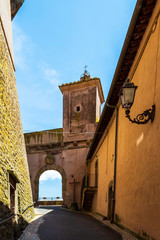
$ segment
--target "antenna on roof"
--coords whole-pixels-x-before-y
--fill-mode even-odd
[[[86,70],[88,66],[86,64],[84,67],[84,72],[81,76],[81,78],[85,79],[86,77],[90,77],[90,73]]]

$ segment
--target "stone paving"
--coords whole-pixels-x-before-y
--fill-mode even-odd
[[[42,224],[44,220],[43,219],[44,215],[52,211],[53,211],[53,209],[49,210],[50,209],[44,209],[36,208],[34,209],[35,213],[35,216],[26,228],[23,233],[18,240],[40,240],[40,238],[38,236],[37,231],[38,233],[38,229],[40,225],[41,224]]]
[[[103,223],[117,232],[119,232],[122,236],[123,240],[137,240],[137,238],[136,238],[127,232],[121,229],[114,224],[111,224],[110,221],[106,220],[103,220],[103,217],[97,214],[91,213],[86,213],[88,214],[95,218]]]
[[[23,233],[18,240],[40,240],[40,238],[38,236],[38,229],[41,223],[42,224],[44,222],[43,218],[45,214],[49,213],[50,212],[54,210],[35,208],[35,216],[34,218],[29,224]],[[118,232],[122,235],[123,240],[136,240],[138,239],[134,237],[128,233],[121,229],[116,226],[117,225],[112,224],[107,220],[103,220],[103,217],[99,216],[98,214],[90,213],[86,213],[84,214],[88,214],[100,221],[109,227]],[[83,212],[78,212],[81,213]]]

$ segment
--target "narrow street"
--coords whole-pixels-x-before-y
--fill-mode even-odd
[[[46,208],[39,208],[38,210],[43,216],[36,220],[31,223],[31,227],[29,227],[25,233],[20,237],[20,240],[33,240],[37,239],[44,240],[101,240],[120,240],[122,239],[121,235],[105,225],[92,217],[86,214],[73,212],[64,210],[59,207],[50,207]]]

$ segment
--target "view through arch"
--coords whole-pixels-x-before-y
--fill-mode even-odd
[[[39,201],[46,200],[51,201],[58,200],[56,199],[62,200],[62,177],[60,173],[58,171],[54,170],[48,170],[44,172],[43,172],[40,177],[39,180],[39,194],[38,199]]]

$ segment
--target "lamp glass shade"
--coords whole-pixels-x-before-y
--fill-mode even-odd
[[[133,86],[135,85],[133,83],[125,82],[121,90],[121,95],[120,95],[122,107],[125,108],[131,108],[132,105],[134,101],[135,93],[135,92],[137,88],[137,86]]]

